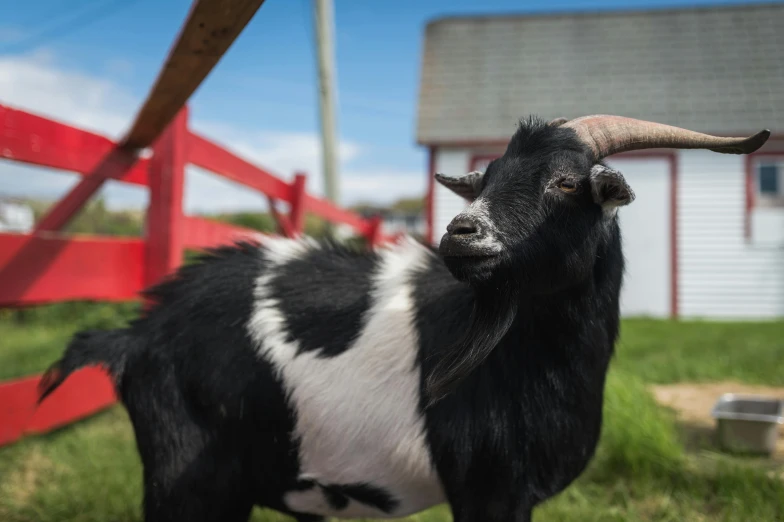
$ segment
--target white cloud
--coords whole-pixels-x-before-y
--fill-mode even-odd
[[[105,61],[104,67],[106,74],[114,78],[128,79],[132,75],[135,69],[133,63],[128,60],[120,58],[116,58]]]
[[[121,87],[106,79],[94,77],[77,71],[59,69],[55,55],[49,52],[41,51],[30,55],[6,57],[0,57],[0,103],[7,104],[56,119],[89,130],[102,133],[116,139],[128,126],[140,101]]]
[[[69,173],[61,173],[35,166],[19,163],[7,162],[3,161],[0,165],[0,196],[15,196],[19,197],[34,196],[42,199],[51,200],[58,197],[73,186],[78,180],[79,176]]]
[[[46,52],[38,52],[30,55],[0,57],[0,103],[23,109],[118,139],[130,124],[142,101],[112,80],[58,67],[56,55]],[[239,128],[226,121],[196,121],[191,124],[196,131],[224,145],[248,160],[287,180],[292,178],[295,171],[308,172],[308,192],[323,195],[320,142],[316,134]],[[387,203],[404,196],[422,195],[426,183],[421,172],[399,172],[381,165],[375,166],[371,158],[364,157],[362,144],[344,141],[340,144],[341,200],[346,204],[364,201]],[[185,210],[191,212],[207,212],[243,209],[266,208],[266,197],[218,177],[189,167],[187,176]],[[0,168],[0,193],[52,198],[60,197],[76,180],[76,176],[56,174],[28,167],[2,162]],[[111,208],[146,205],[146,191],[118,183],[109,183],[102,192]],[[107,62],[107,69],[120,73],[132,71],[132,65],[122,60]],[[356,165],[368,165],[363,170]]]
[[[297,171],[305,172],[308,176],[307,191],[320,195],[324,194],[321,145],[318,135],[307,133],[277,133],[268,131],[256,132],[208,122],[201,124],[197,121],[193,124],[199,132],[253,163],[286,180],[290,180]],[[339,147],[341,201],[345,204],[353,204],[364,200],[383,204],[392,202],[402,197],[413,197],[424,194],[426,179],[420,171],[400,171],[382,166],[376,167],[363,154],[363,147],[357,143],[344,141]],[[372,165],[366,168],[357,167],[360,161]]]
[[[221,123],[196,121],[192,122],[196,131],[244,158],[286,179],[290,178],[294,171],[304,171],[308,173],[320,172],[322,157],[319,137],[311,133],[261,131],[239,128]],[[339,147],[339,159],[345,165],[358,158],[361,153],[361,148],[357,143],[342,141]]]

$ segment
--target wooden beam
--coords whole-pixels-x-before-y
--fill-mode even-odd
[[[195,0],[186,20],[152,89],[122,144],[124,148],[138,149],[150,146],[186,104],[187,100],[209,74],[262,5],[264,0]]]

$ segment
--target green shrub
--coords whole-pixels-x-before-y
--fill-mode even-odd
[[[658,405],[640,378],[623,371],[611,371],[608,376],[606,387],[602,436],[595,460],[595,468],[608,477],[614,478],[619,475],[632,476],[655,476],[666,475],[683,464],[684,454],[673,417]]]
[[[136,301],[115,303],[107,302],[81,301],[68,301],[14,310],[5,310],[0,317],[0,321],[10,321],[20,324],[55,326],[72,326],[78,328],[115,328],[123,326],[138,313],[140,303]]]

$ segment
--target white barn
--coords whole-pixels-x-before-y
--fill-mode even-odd
[[[533,113],[547,119],[605,113],[650,120],[718,135],[746,136],[768,127],[773,133],[767,144],[751,156],[720,155],[709,151],[653,150],[614,156],[607,162],[621,169],[637,194],[636,202],[620,211],[628,268],[622,298],[622,313],[627,316],[729,318],[772,318],[784,316],[784,25],[784,3],[725,7],[524,16],[456,17],[433,20],[426,29],[418,108],[417,139],[430,153],[426,237],[437,244],[451,218],[463,208],[466,202],[432,180],[433,171],[455,175],[483,168],[491,158],[501,155],[520,117]]]

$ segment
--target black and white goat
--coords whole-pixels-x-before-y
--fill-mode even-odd
[[[324,517],[401,517],[446,501],[456,521],[525,522],[536,505],[561,491],[579,476],[591,459],[600,434],[605,377],[619,327],[619,292],[624,264],[616,209],[635,199],[623,176],[602,163],[602,158],[621,151],[656,147],[701,148],[732,154],[753,152],[768,139],[767,130],[748,138],[718,138],[658,124],[612,116],[592,116],[570,120],[525,120],[512,138],[504,155],[490,164],[485,173],[437,180],[472,203],[450,223],[437,251],[411,240],[365,253],[303,240],[270,239],[257,246],[246,244],[218,249],[147,293],[157,304],[125,330],[80,332],[43,380],[42,399],[81,365],[104,365],[112,376],[132,422],[144,471],[144,509],[146,521],[245,521],[253,505],[266,506],[308,521]]]

